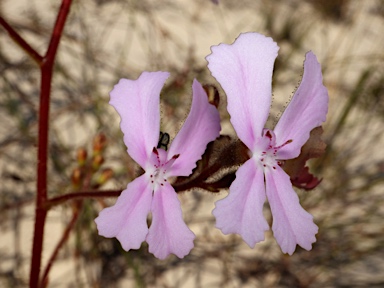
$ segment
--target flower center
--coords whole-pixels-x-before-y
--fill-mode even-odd
[[[149,181],[153,186],[153,190],[156,191],[160,186],[164,186],[167,181],[167,178],[172,165],[179,155],[174,155],[171,159],[167,160],[167,152],[163,149],[158,149],[154,148],[150,157],[147,169],[146,170],[146,174],[149,175]]]
[[[159,186],[164,186],[164,183],[167,182],[166,175],[166,170],[165,170],[160,167],[157,168],[156,167],[152,173],[150,173],[150,180],[153,185],[156,186],[161,185]]]
[[[278,155],[277,154],[279,149],[288,144],[292,142],[292,140],[289,140],[282,145],[276,147],[276,139],[275,135],[273,131],[268,129],[264,129],[262,138],[256,143],[254,151],[252,156],[258,164],[264,168],[271,168],[275,170],[277,166],[283,165],[283,161],[277,159]]]

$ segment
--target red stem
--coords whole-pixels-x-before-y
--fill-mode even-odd
[[[77,199],[96,198],[119,197],[123,190],[84,190],[82,191],[78,191],[69,193],[59,196],[50,199],[45,202],[45,210],[48,210],[55,206],[57,206],[67,201]],[[177,193],[191,189],[197,187],[202,188],[207,190],[204,185],[204,180],[207,176],[203,173],[198,176],[199,177],[194,178],[194,181],[190,181],[186,183],[177,183],[172,185]],[[195,180],[200,180],[200,184]]]
[[[43,61],[43,57],[24,40],[7,22],[0,16],[0,23],[5,29],[8,33],[11,38],[32,58],[34,59],[40,67]]]
[[[30,288],[37,288],[39,284],[39,280],[43,243],[44,229],[47,212],[45,205],[47,198],[47,169],[48,147],[49,110],[51,82],[53,71],[53,66],[58,46],[70,7],[72,0],[63,0],[52,34],[48,50],[41,63],[41,83],[40,98],[39,121],[38,152],[37,175],[37,189],[36,206],[35,223],[31,265],[30,276]]]
[[[100,198],[113,197],[117,197],[121,195],[122,190],[95,190],[91,191],[82,191],[74,192],[59,196],[53,198],[49,200],[45,203],[45,209],[49,210],[49,209],[53,207],[61,204],[69,200],[77,199],[92,198]]]
[[[49,272],[58,254],[58,253],[63,246],[67,240],[79,216],[79,212],[81,208],[82,202],[80,199],[75,205],[71,221],[68,224],[62,236],[49,260],[43,274],[40,286],[43,287],[47,287],[48,285],[48,278]]]

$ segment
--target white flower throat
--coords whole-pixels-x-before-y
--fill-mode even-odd
[[[167,151],[161,148],[158,149],[154,148],[149,158],[149,162],[147,166],[146,173],[148,175],[150,182],[153,186],[153,191],[155,191],[162,186],[164,186],[167,181],[168,176],[169,177],[172,166],[175,161],[179,156],[179,154],[173,156],[171,159],[167,160]]]
[[[281,166],[283,163],[283,161],[278,159],[278,153],[279,149],[292,142],[294,140],[288,140],[283,144],[279,146],[275,146],[276,144],[276,137],[273,131],[269,129],[263,129],[263,136],[257,141],[254,149],[252,155],[254,159],[263,169],[268,168],[275,170],[277,166]]]

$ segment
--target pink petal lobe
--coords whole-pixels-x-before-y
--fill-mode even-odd
[[[216,207],[212,213],[216,219],[216,227],[220,229],[224,234],[236,233],[242,236],[243,240],[252,248],[257,243],[264,240],[264,232],[269,229],[268,224],[263,215],[263,207],[266,197],[263,170],[257,167],[253,159],[250,159],[241,166],[236,173],[236,178],[230,187],[229,195],[225,198],[216,202]]]
[[[139,249],[142,243],[145,239],[148,232],[147,219],[151,206],[152,196],[151,186],[146,178],[146,175],[143,175],[131,182],[118,198],[114,206],[103,209],[95,220],[99,234],[100,235],[109,238],[116,237],[120,242],[124,250]]]
[[[219,112],[213,105],[209,104],[207,95],[200,83],[196,80],[194,80],[192,88],[193,88],[193,98],[190,112],[183,126],[171,144],[168,153],[168,160],[175,155],[179,154],[178,158],[175,162],[170,172],[174,176],[187,176],[192,173],[192,169],[196,167],[196,163],[201,157],[205,150],[208,143],[216,139],[219,135],[221,129]]]
[[[309,138],[311,130],[319,126],[326,120],[326,116],[328,109],[328,92],[322,82],[322,76],[321,67],[315,56],[312,52],[307,52],[304,64],[304,72],[302,80],[290,103],[281,117],[274,130],[278,146],[289,140],[294,140],[279,150],[278,154],[278,158],[283,160],[296,158],[300,153],[301,148]]]
[[[160,124],[159,99],[161,90],[166,80],[169,76],[169,72],[143,72],[137,80],[120,79],[119,82],[110,93],[111,98],[110,103],[120,115],[121,119],[120,127],[124,135],[124,142],[127,147],[129,155],[143,168],[149,156],[152,151],[153,147],[157,147],[159,135]]]
[[[318,227],[313,223],[313,216],[304,210],[299,203],[299,198],[293,189],[288,175],[278,166],[276,166],[276,170],[266,169],[265,173],[266,187],[266,191],[269,203],[272,211],[273,221],[272,229],[275,237],[283,252],[292,255],[296,248],[297,244],[307,250],[312,250],[312,245],[316,240],[315,235],[318,231]]]
[[[153,253],[158,259],[164,259],[172,253],[181,258],[187,255],[194,246],[193,241],[195,237],[194,233],[188,228],[183,219],[180,201],[178,200],[177,195],[173,188],[169,183],[165,183],[164,186],[160,186],[160,189],[154,192],[152,207],[152,222],[146,240],[149,245],[149,252]]]
[[[220,84],[227,95],[228,111],[231,116],[231,122],[235,129],[239,138],[252,150],[254,145],[255,137],[260,137],[269,114],[272,94],[271,90],[273,66],[279,48],[273,40],[257,33],[246,33],[240,35],[233,44],[229,45],[225,44],[211,47],[212,53],[205,58],[209,61],[208,67],[212,74]]]

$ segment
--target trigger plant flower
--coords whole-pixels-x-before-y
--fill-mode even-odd
[[[166,80],[170,74],[166,72],[145,72],[136,80],[121,79],[110,93],[111,98],[110,103],[120,115],[121,119],[120,127],[124,134],[124,140],[129,155],[144,169],[145,173],[131,182],[118,198],[114,206],[103,209],[95,220],[100,235],[110,238],[115,237],[119,240],[124,250],[139,249],[143,240],[148,243],[150,252],[160,259],[165,259],[171,252],[181,258],[188,254],[193,247],[195,235],[187,226],[183,220],[181,206],[176,193],[170,182],[170,177],[191,175],[193,169],[205,150],[207,144],[219,136],[220,129],[220,121],[218,111],[208,101],[207,95],[198,81],[194,80],[192,88],[193,92],[193,98],[190,112],[183,126],[173,141],[168,151],[158,147],[160,124],[159,99],[161,90]],[[147,216],[150,212],[152,216],[152,223],[148,229]]]
[[[306,54],[303,78],[291,101],[273,131],[264,127],[268,116],[271,103],[271,90],[273,66],[279,48],[272,39],[256,33],[246,33],[240,35],[232,45],[222,44],[212,47],[212,53],[207,57],[208,67],[226,93],[231,122],[238,136],[249,149],[251,158],[238,169],[235,181],[231,184],[228,196],[217,202],[213,214],[216,218],[216,225],[224,234],[235,233],[240,234],[244,240],[251,248],[264,239],[264,234],[269,226],[263,215],[263,204],[268,197],[273,217],[272,230],[277,241],[284,253],[293,254],[297,244],[307,250],[311,250],[318,228],[313,221],[313,217],[301,207],[298,196],[293,189],[289,177],[281,167],[283,160],[296,158],[300,153],[301,148],[309,138],[310,131],[325,121],[328,108],[328,93],[322,82],[321,66],[312,52]]]

